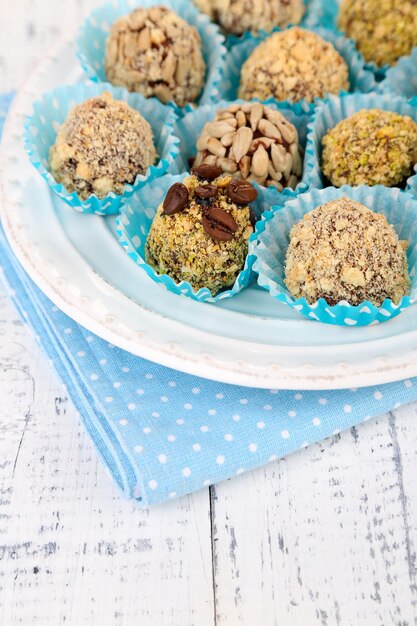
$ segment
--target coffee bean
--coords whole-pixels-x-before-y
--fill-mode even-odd
[[[224,210],[217,207],[213,207],[206,210],[203,216],[202,224],[205,231],[212,239],[220,241],[230,241],[239,227],[232,216]]]
[[[163,203],[163,215],[172,215],[180,212],[187,206],[189,197],[189,192],[186,186],[182,183],[176,183],[170,187]]]
[[[232,179],[229,183],[227,187],[227,192],[231,200],[235,203],[241,205],[246,205],[254,201],[257,197],[257,191],[248,181],[240,179]]]
[[[215,185],[208,184],[194,188],[194,192],[196,200],[199,204],[205,204],[203,205],[209,204],[214,201],[215,197],[217,199],[218,189]]]
[[[213,180],[222,174],[223,170],[219,167],[215,165],[207,164],[204,163],[193,169],[192,172],[201,179],[206,180]]]

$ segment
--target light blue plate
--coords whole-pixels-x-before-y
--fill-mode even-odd
[[[79,81],[74,46],[66,44],[56,49],[29,81],[14,103],[4,134],[3,155],[5,165],[4,188],[7,200],[1,207],[2,221],[14,251],[32,278],[55,304],[94,333],[133,353],[173,368],[220,381],[256,387],[294,389],[319,389],[364,386],[397,380],[417,374],[417,307],[412,306],[395,319],[380,325],[363,328],[332,327],[303,319],[297,312],[271,298],[267,292],[254,286],[226,301],[214,304],[201,303],[179,297],[160,288],[129,258],[117,240],[114,217],[78,214],[50,191],[48,186],[32,167],[24,150],[21,129],[24,117],[30,112],[33,98],[63,82]]]

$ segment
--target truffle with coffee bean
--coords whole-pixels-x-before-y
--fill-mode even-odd
[[[160,274],[167,274],[177,282],[186,281],[190,283],[195,291],[207,287],[213,296],[225,289],[232,287],[244,266],[248,251],[248,239],[254,230],[255,216],[248,205],[257,198],[257,190],[247,181],[234,179],[225,173],[217,165],[203,164],[192,170],[191,175],[171,186],[163,202],[157,209],[146,243],[146,261]]]
[[[302,157],[296,127],[286,119],[280,111],[257,102],[251,103],[233,104],[226,108],[218,109],[213,120],[206,123],[197,142],[197,154],[194,165],[207,164],[219,166],[223,172],[234,177],[256,182],[263,186],[274,187],[281,191],[286,187],[295,188],[301,177],[302,171]]]

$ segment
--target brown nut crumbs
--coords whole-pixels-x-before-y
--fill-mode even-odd
[[[146,173],[149,166],[154,163],[157,155],[153,142],[153,136],[151,127],[141,114],[122,101],[114,100],[109,92],[104,92],[99,96],[88,100],[72,108],[58,132],[56,140],[50,151],[50,164],[52,176],[70,192],[76,192],[83,201],[93,194],[102,199],[110,192],[122,194],[126,183],[133,184],[137,175]]]
[[[385,217],[346,197],[343,197],[318,207],[308,214],[292,228],[289,248],[286,255],[286,286],[295,299],[304,297],[311,305],[323,297],[331,307],[341,301],[347,301],[354,306],[368,300],[378,307],[388,298],[397,303],[409,292],[410,284],[406,256],[407,242],[400,241],[393,227],[389,225]]]
[[[417,3],[413,0],[343,0],[341,4],[338,23],[340,29],[356,42],[359,49],[367,61],[374,61],[378,66],[389,65],[394,65],[400,56],[410,54],[413,47],[417,45]]]
[[[294,102],[304,99],[309,102],[324,97],[329,93],[337,94],[342,90],[349,90],[348,66],[333,45],[315,34],[297,26],[271,35],[254,50],[242,67],[239,95],[242,99],[258,98],[262,101],[272,97],[280,101],[288,100]]]
[[[155,6],[150,8],[138,8],[115,22],[111,28],[106,47],[105,67],[107,78],[112,84],[125,87],[130,91],[138,91],[146,97],[156,96],[164,103],[174,100],[181,107],[196,100],[202,90],[205,74],[205,64],[202,54],[200,35],[197,30],[174,12],[162,6]]]
[[[347,184],[354,186],[362,184],[371,186],[379,184],[387,186],[395,186],[411,175],[413,166],[417,161],[417,125],[410,117],[401,115],[394,112],[377,109],[364,109],[343,120],[327,133],[323,139],[322,171],[332,184],[338,187]]]
[[[238,275],[244,266],[248,251],[248,240],[253,231],[249,206],[238,206],[230,200],[227,191],[227,186],[231,179],[231,176],[222,176],[212,181],[203,181],[196,176],[192,175],[182,181],[189,191],[189,203],[181,212],[170,215],[163,215],[163,204],[159,206],[151,227],[146,244],[146,261],[160,274],[168,274],[177,282],[188,281],[195,290],[206,287],[215,295],[224,288],[233,286]],[[205,229],[203,224],[204,216],[209,213],[211,207],[215,207],[228,213],[237,225],[232,238],[226,241],[220,241],[212,238]],[[218,188],[215,200],[207,204],[208,211],[205,211],[201,199],[195,194],[195,190],[206,184],[214,185]]]

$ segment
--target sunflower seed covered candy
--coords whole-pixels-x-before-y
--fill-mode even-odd
[[[197,30],[173,11],[163,6],[155,6],[148,8],[138,8],[115,22],[111,28],[106,47],[105,68],[108,81],[114,85],[126,87],[130,91],[138,91],[146,97],[155,96],[165,103],[172,100],[181,107],[196,100],[204,86],[205,69],[200,36]]]
[[[219,166],[223,172],[234,177],[256,182],[261,185],[275,187],[280,191],[286,187],[295,188],[301,176],[302,170],[302,160],[297,130],[278,110],[256,102],[252,103],[232,104],[227,108],[218,110],[213,120],[205,124],[197,143],[197,154],[194,165],[207,164]]]
[[[232,287],[244,266],[248,251],[248,240],[254,229],[254,217],[248,204],[256,199],[257,193],[250,183],[243,181],[235,181],[217,166],[205,164],[194,169],[192,175],[184,179],[183,183],[175,183],[169,190],[163,203],[159,206],[151,227],[146,244],[146,261],[160,274],[167,274],[177,282],[188,281],[195,291],[205,287],[214,295],[226,288]]]
[[[314,33],[298,27],[294,27],[271,35],[256,47],[242,67],[239,94],[239,98],[247,100],[255,98],[262,100],[273,98],[279,101],[297,102],[303,99],[310,103],[316,98],[324,98],[328,93],[337,94],[341,91],[349,89],[349,72],[347,64],[333,45]]]
[[[299,23],[304,13],[304,0],[193,0],[200,10],[206,13],[220,25],[226,33],[240,35],[248,31],[256,32],[262,30],[269,32],[278,26],[282,28],[291,23],[295,24]]]

